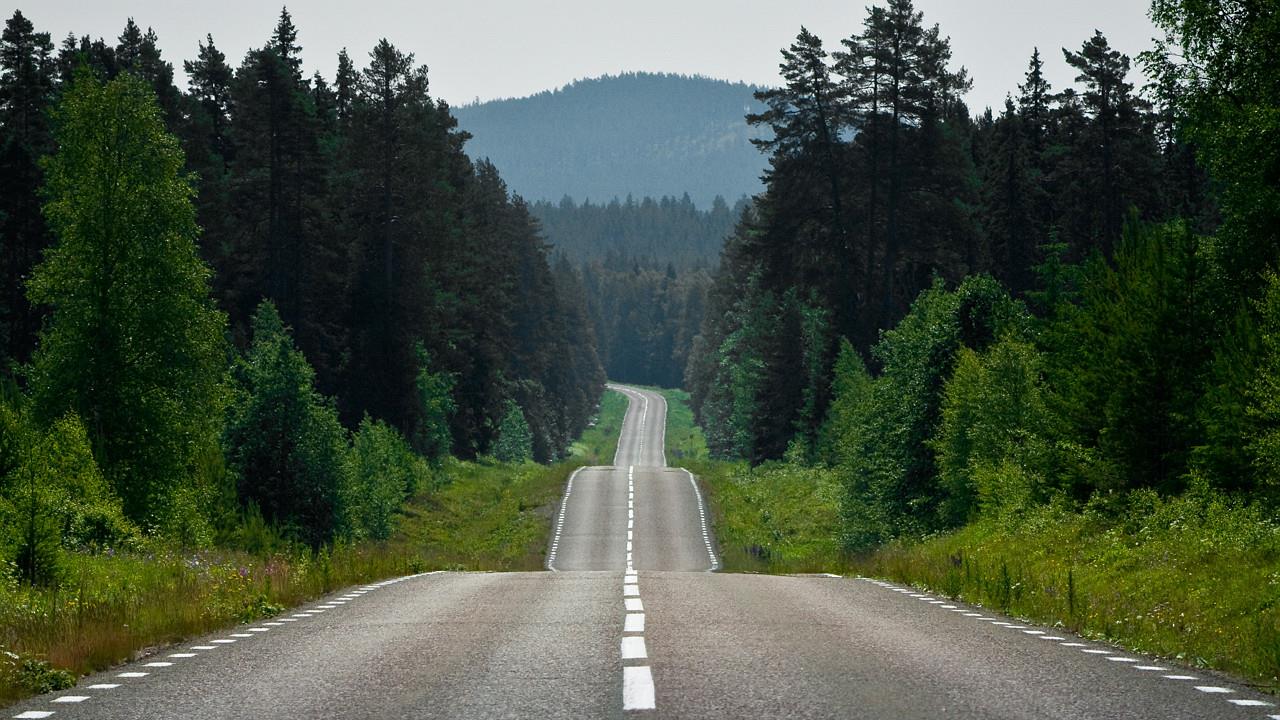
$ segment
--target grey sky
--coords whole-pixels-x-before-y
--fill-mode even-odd
[[[478,0],[435,1],[381,0],[347,3],[330,0],[294,0],[288,4],[299,30],[305,64],[332,78],[338,50],[345,46],[359,66],[369,49],[383,36],[430,67],[433,94],[457,105],[480,99],[522,96],[582,78],[630,70],[677,72],[775,85],[780,48],[790,43],[802,23],[823,38],[830,48],[860,28],[867,3],[842,0],[559,0],[555,2]],[[968,101],[975,114],[988,104],[997,108],[1022,79],[1033,46],[1040,46],[1052,84],[1058,89],[1072,82],[1059,48],[1077,48],[1097,28],[1106,33],[1113,46],[1132,56],[1149,46],[1154,32],[1146,16],[1147,0],[915,0],[929,24],[938,23],[951,38],[955,61],[968,67],[975,84]],[[165,57],[181,72],[181,60],[194,57],[197,43],[208,32],[234,65],[249,47],[261,46],[273,28],[281,3],[252,0],[217,0],[199,3],[164,0],[40,0],[17,5],[43,31],[49,31],[57,42],[70,31],[115,39],[128,16],[158,32]]]

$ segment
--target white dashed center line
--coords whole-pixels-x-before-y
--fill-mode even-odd
[[[655,709],[655,693],[654,684],[650,668],[646,666],[635,667],[629,666],[623,668],[623,704],[624,710],[650,710]]]
[[[621,656],[623,660],[634,659],[643,659],[647,658],[647,652],[645,642],[643,637],[635,636],[622,637],[621,646]]]

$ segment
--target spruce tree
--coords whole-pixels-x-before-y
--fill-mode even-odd
[[[5,373],[10,362],[22,363],[30,358],[42,314],[25,297],[25,285],[44,248],[49,244],[49,233],[42,215],[37,190],[44,176],[37,160],[52,148],[46,112],[54,92],[53,46],[47,33],[36,33],[32,24],[19,10],[7,20],[0,41],[0,374]]]

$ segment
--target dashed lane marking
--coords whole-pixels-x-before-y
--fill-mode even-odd
[[[636,659],[647,659],[647,651],[644,638],[641,636],[630,636],[628,637],[623,637],[621,643],[621,656],[623,660]]]
[[[643,604],[641,598],[625,598],[625,609],[629,612],[644,612]]]
[[[623,709],[633,711],[655,709],[655,690],[651,670],[648,666],[636,667],[623,667]]]
[[[645,615],[642,613],[629,613],[625,616],[623,633],[643,633],[645,629]]]
[[[90,699],[90,696],[78,695],[68,695],[57,697],[52,699],[51,702],[56,703],[80,703]]]

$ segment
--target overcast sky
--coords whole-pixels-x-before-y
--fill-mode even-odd
[[[433,94],[457,105],[481,99],[522,96],[563,85],[576,79],[628,71],[674,72],[776,85],[779,49],[791,42],[802,23],[825,40],[829,49],[860,28],[867,3],[842,0],[557,0],[553,2],[533,0],[365,0],[355,3],[332,0],[293,0],[288,5],[298,28],[306,67],[333,78],[338,50],[345,46],[359,66],[378,39],[385,37],[429,66]],[[975,113],[989,105],[997,108],[1022,79],[1032,47],[1040,46],[1051,82],[1059,88],[1072,82],[1059,48],[1075,48],[1100,28],[1115,47],[1132,56],[1149,46],[1154,32],[1146,16],[1147,0],[916,0],[927,24],[938,23],[951,38],[955,62],[967,66],[975,83],[968,102]],[[195,3],[178,0],[38,0],[18,6],[40,30],[50,32],[57,43],[69,32],[116,39],[128,16],[157,31],[165,57],[181,72],[181,60],[194,57],[197,42],[208,32],[234,65],[250,47],[260,47],[273,29],[280,6],[255,0],[218,0]]]

